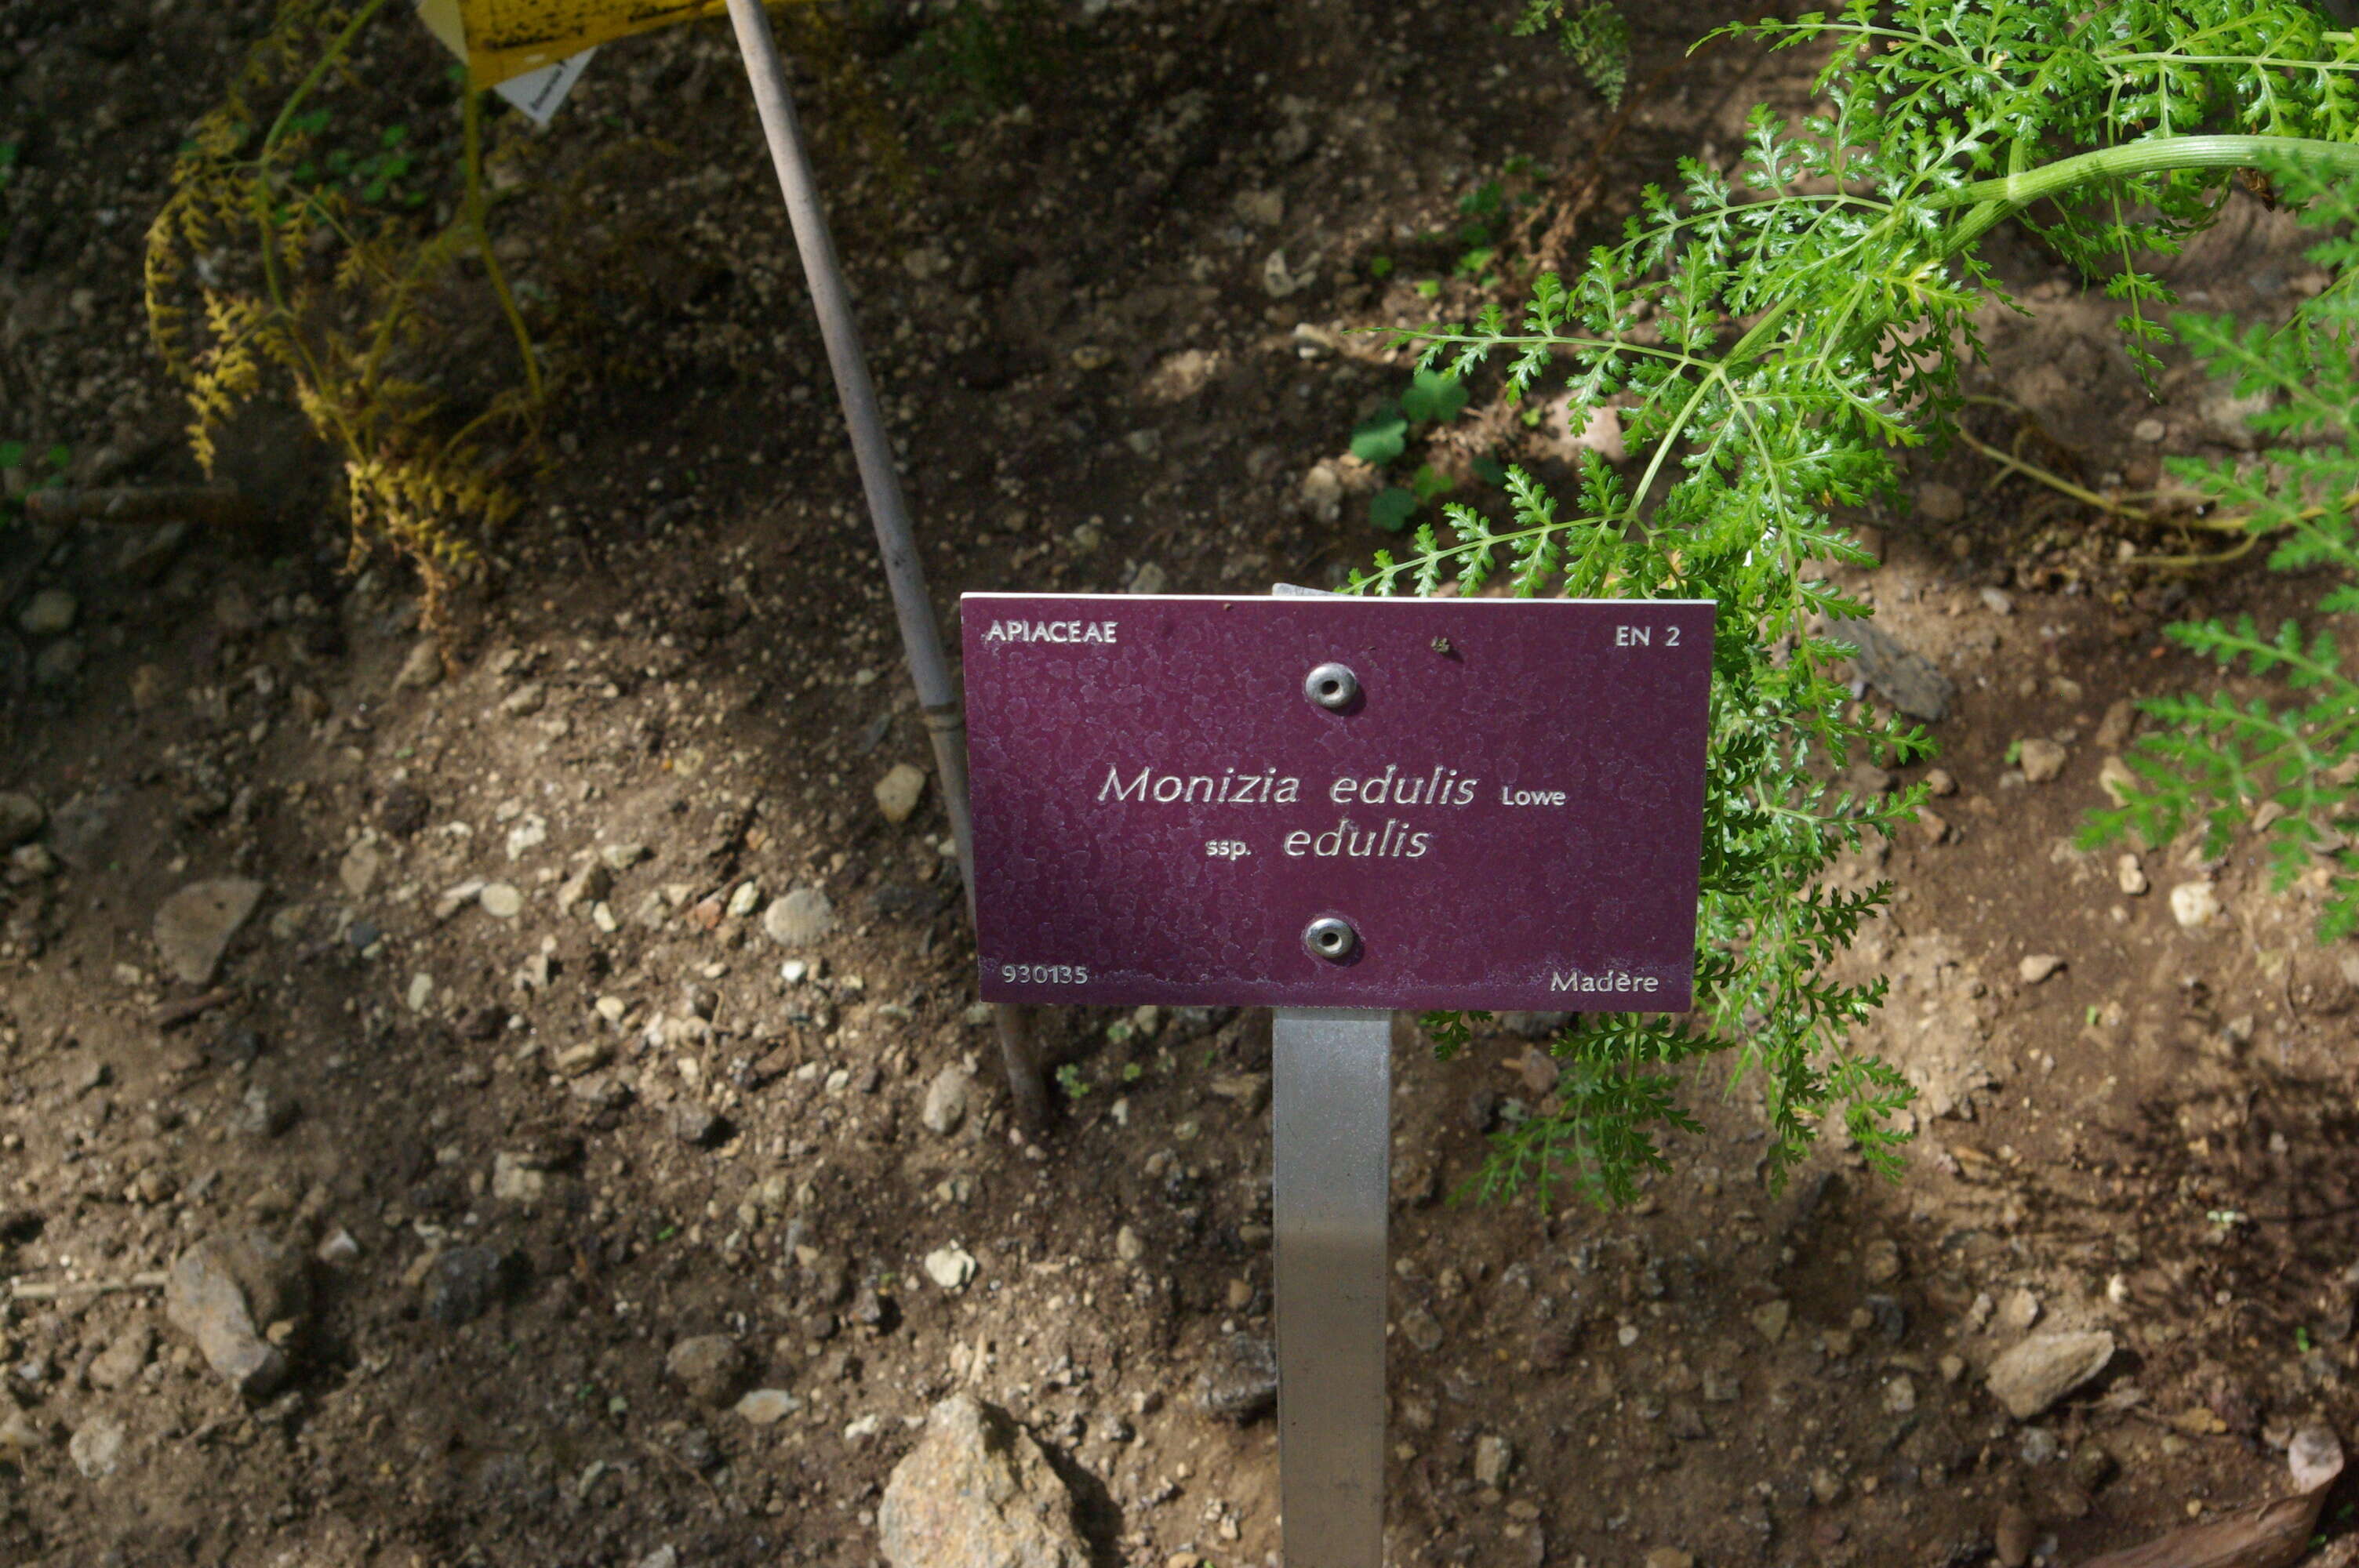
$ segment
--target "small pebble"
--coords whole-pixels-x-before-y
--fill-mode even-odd
[[[1963,517],[1964,501],[1960,492],[1951,485],[1937,481],[1919,485],[1916,492],[1916,513],[1924,521],[1936,524],[1955,523]]]
[[[2219,914],[2221,909],[2212,882],[2206,881],[2195,881],[2179,884],[2172,889],[2169,901],[2174,919],[2181,928],[2195,929],[2209,925]]]
[[[874,793],[879,807],[887,821],[896,824],[906,822],[915,811],[922,796],[928,775],[921,770],[905,762],[897,763],[875,784]]]
[[[29,637],[48,637],[60,635],[72,628],[78,614],[78,605],[74,596],[62,589],[52,588],[37,592],[18,618],[19,628]]]
[[[938,1286],[946,1291],[956,1292],[963,1289],[974,1277],[977,1268],[976,1260],[962,1249],[954,1245],[938,1249],[927,1255],[923,1261],[926,1273]]]
[[[2033,784],[2049,783],[2060,774],[2068,757],[2065,748],[2050,741],[2030,737],[2018,742],[2017,759],[2027,781]]]
[[[2024,957],[2018,963],[2018,973],[2025,985],[2037,985],[2042,983],[2066,967],[2063,957],[2051,954],[2036,954]]]

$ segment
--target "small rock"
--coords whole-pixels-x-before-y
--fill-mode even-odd
[[[1900,1415],[1914,1413],[1918,1405],[1918,1393],[1913,1379],[1904,1374],[1891,1379],[1884,1387],[1882,1403],[1886,1413]]]
[[[1402,1334],[1419,1352],[1430,1353],[1438,1349],[1443,1342],[1444,1335],[1439,1321],[1424,1307],[1411,1306],[1402,1314],[1399,1322]]]
[[[651,857],[653,853],[646,845],[635,842],[603,844],[598,851],[600,860],[610,871],[620,874]]]
[[[1246,189],[1238,191],[1233,199],[1233,211],[1241,222],[1261,227],[1274,227],[1283,220],[1286,204],[1285,193],[1279,189]]]
[[[1125,592],[1136,595],[1159,595],[1168,591],[1169,579],[1165,568],[1158,564],[1151,561],[1141,565],[1125,589]]]
[[[477,895],[477,901],[485,913],[496,918],[506,920],[517,918],[523,906],[523,894],[514,885],[492,881],[484,885]]]
[[[72,628],[78,614],[78,605],[74,596],[62,589],[52,588],[37,592],[18,618],[18,625],[27,636],[38,638],[62,635]]]
[[[459,1327],[480,1317],[518,1282],[523,1271],[522,1258],[488,1246],[474,1245],[450,1249],[435,1256],[425,1277],[425,1310],[429,1317],[446,1327]]]
[[[835,930],[836,919],[832,906],[823,891],[807,887],[793,890],[771,903],[762,917],[765,934],[777,945],[792,947],[806,946],[821,941]]]
[[[1136,1263],[1145,1254],[1145,1245],[1132,1226],[1125,1225],[1118,1228],[1115,1239],[1115,1249],[1118,1259],[1125,1263]]]
[[[445,669],[440,647],[430,638],[416,643],[405,658],[394,682],[395,689],[422,689],[434,687],[444,677]]]
[[[1862,1276],[1866,1282],[1872,1285],[1886,1284],[1899,1278],[1905,1267],[1898,1243],[1887,1238],[1880,1238],[1869,1241],[1862,1250]]]
[[[587,903],[593,904],[605,898],[612,890],[614,872],[603,863],[592,862],[583,866],[562,884],[557,895],[556,903],[560,914],[569,914],[578,906]]]
[[[348,896],[356,901],[366,899],[372,890],[382,868],[383,857],[374,844],[364,840],[352,845],[341,860],[338,872],[339,881]]]
[[[569,1077],[577,1077],[604,1065],[612,1054],[612,1046],[608,1042],[591,1040],[566,1047],[556,1054],[550,1064],[559,1075]]]
[[[2219,915],[2221,909],[2212,882],[2207,880],[2181,883],[2172,888],[2169,902],[2174,919],[2181,928],[2197,929],[2208,925]]]
[[[0,793],[0,850],[9,849],[29,839],[42,828],[47,815],[38,802],[26,795],[16,793]]]
[[[2115,869],[2117,888],[2125,895],[2141,896],[2149,891],[2151,884],[2136,856],[2131,853],[2124,853],[2117,858]]]
[[[1949,524],[1961,520],[1964,514],[1964,498],[1954,487],[1938,481],[1919,485],[1916,492],[1916,513],[1925,521],[1936,524]]]
[[[2018,963],[2018,975],[2025,985],[2038,985],[2049,979],[2067,966],[2062,957],[2051,954],[2036,954],[2024,957]]]
[[[266,1398],[283,1382],[289,1364],[285,1350],[266,1333],[282,1324],[299,1325],[308,1312],[310,1296],[301,1261],[257,1231],[201,1240],[179,1257],[167,1280],[166,1306],[168,1321],[193,1338],[209,1364],[247,1398]]]
[[[751,1391],[741,1398],[734,1407],[736,1414],[753,1425],[761,1426],[773,1425],[800,1407],[800,1400],[789,1392],[773,1389],[761,1389]]]
[[[1992,1392],[2017,1421],[2030,1421],[2104,1369],[2114,1355],[2114,1342],[2109,1332],[2047,1333],[2022,1341],[1994,1360],[1985,1376]]]
[[[1504,1436],[1485,1433],[1476,1440],[1473,1458],[1473,1474],[1478,1485],[1494,1489],[1503,1488],[1515,1462],[1513,1444]]]
[[[2003,616],[2012,615],[2014,608],[2012,598],[2003,590],[1995,587],[1984,587],[1980,591],[1979,597],[1986,608],[1995,614]]]
[[[1779,1298],[1753,1310],[1750,1315],[1753,1325],[1765,1339],[1773,1345],[1780,1343],[1788,1332],[1791,1319],[1791,1306],[1788,1301]]]
[[[128,1437],[123,1422],[102,1415],[85,1422],[69,1441],[69,1455],[84,1479],[96,1480],[114,1475]]]
[[[963,1289],[974,1277],[978,1266],[973,1256],[958,1246],[952,1245],[938,1249],[929,1253],[923,1260],[923,1267],[929,1279],[945,1291],[956,1292]]]
[[[92,1383],[100,1389],[113,1390],[127,1387],[140,1375],[152,1357],[156,1336],[152,1325],[141,1321],[128,1327],[92,1361],[87,1373]]]
[[[195,882],[168,897],[159,908],[154,920],[154,938],[166,967],[182,980],[197,987],[210,984],[230,942],[256,907],[264,890],[260,882],[232,878]]]
[[[1343,492],[1340,478],[1332,464],[1322,461],[1313,466],[1299,481],[1299,493],[1303,505],[1317,521],[1333,523],[1338,517]]]
[[[2017,1504],[2010,1503],[2002,1507],[1995,1530],[1994,1546],[1995,1559],[2002,1568],[2027,1568],[2036,1543],[2036,1528],[2029,1514]]]
[[[2117,752],[2136,734],[2139,714],[2134,702],[2128,698],[2119,698],[2109,705],[2095,731],[2095,743],[2102,751]]]
[[[2084,1440],[2072,1452],[2069,1458],[2067,1474],[2072,1486],[2084,1494],[2094,1494],[2104,1488],[2118,1472],[2118,1464],[2110,1451],[2093,1440]]]
[[[25,1455],[48,1446],[52,1438],[25,1411],[8,1408],[7,1400],[0,1400],[0,1454],[19,1460]]]
[[[2051,782],[2060,774],[2068,757],[2065,748],[2050,741],[2038,738],[2027,738],[2018,742],[2017,760],[2027,781],[2033,784]]]
[[[1269,252],[1260,269],[1260,280],[1265,292],[1274,299],[1286,298],[1316,282],[1316,273],[1311,271],[1297,272],[1289,268],[1283,249]]]
[[[1944,718],[1956,691],[1953,683],[1923,655],[1913,652],[1870,622],[1846,619],[1830,628],[1832,636],[1854,644],[1858,651],[1854,662],[1860,676],[1901,713],[1932,723]]]
[[[262,1084],[254,1084],[242,1098],[234,1121],[236,1130],[248,1137],[266,1141],[278,1137],[292,1128],[300,1116],[301,1105],[293,1098]]]
[[[502,1152],[495,1155],[490,1188],[493,1198],[502,1201],[516,1203],[534,1203],[545,1196],[549,1182],[548,1173],[511,1152]]]
[[[954,1133],[967,1116],[973,1079],[962,1065],[952,1065],[942,1069],[929,1086],[921,1107],[920,1122],[929,1131],[945,1138]]]
[[[504,847],[507,860],[513,863],[548,840],[546,819],[537,815],[527,815],[505,835]]]
[[[671,1128],[673,1135],[678,1141],[691,1147],[705,1147],[718,1141],[724,1129],[723,1119],[710,1108],[701,1102],[690,1100],[676,1105],[671,1113]]]
[[[1658,1547],[1649,1550],[1643,1561],[1643,1568],[1695,1568],[1696,1560],[1690,1552],[1669,1547]]]
[[[2017,1335],[2027,1334],[2041,1315],[2042,1306],[2037,1295],[2027,1289],[2018,1288],[2009,1293],[1998,1310],[1996,1323],[2000,1331]]]
[[[874,786],[874,794],[879,807],[888,822],[897,825],[906,822],[915,811],[924,792],[928,777],[924,771],[906,762],[896,763]]]
[[[703,1335],[682,1339],[674,1345],[666,1358],[665,1368],[668,1375],[701,1403],[715,1407],[732,1403],[746,1370],[745,1354],[735,1340],[725,1335]]]
[[[1239,1426],[1249,1424],[1276,1410],[1278,1388],[1277,1354],[1274,1341],[1251,1335],[1234,1332],[1223,1336],[1213,1350],[1209,1364],[1198,1379],[1198,1401],[1208,1414]]]
[[[1936,797],[1947,797],[1956,795],[1958,786],[1954,777],[1944,769],[1937,767],[1927,771],[1923,780],[1930,795]]]
[[[891,1568],[1088,1568],[1093,1555],[1074,1523],[1074,1498],[1036,1442],[1004,1413],[961,1391],[933,1407],[917,1445],[895,1466],[877,1509],[878,1550]]]

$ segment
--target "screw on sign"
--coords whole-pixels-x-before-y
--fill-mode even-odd
[[[962,601],[982,996],[997,1002],[1260,1004],[1274,1007],[1274,1191],[1282,1508],[1290,1568],[1377,1568],[1382,1542],[1391,1014],[1397,1009],[1684,1011],[1691,1003],[1713,607],[1709,602],[1347,599],[1283,589],[1274,598],[976,594]]]

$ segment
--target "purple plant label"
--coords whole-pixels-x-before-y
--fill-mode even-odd
[[[996,1001],[1681,1012],[1691,1005],[1713,605],[1703,601],[1475,600],[972,594],[962,604],[983,998]]]

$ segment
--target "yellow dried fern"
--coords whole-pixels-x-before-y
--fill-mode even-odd
[[[386,0],[283,0],[267,34],[254,47],[229,93],[201,123],[174,167],[171,194],[147,232],[144,289],[151,337],[165,364],[187,390],[192,450],[210,474],[221,429],[241,405],[280,384],[314,430],[342,456],[355,563],[375,545],[389,545],[414,563],[427,589],[429,617],[452,581],[480,559],[474,541],[509,518],[519,503],[510,481],[535,452],[550,389],[489,239],[483,184],[480,93],[464,92],[465,196],[454,216],[438,230],[424,230],[411,218],[372,211],[336,186],[301,180],[316,127],[301,111],[332,80],[350,84],[353,42],[386,8]],[[471,413],[457,410],[413,372],[436,348],[431,299],[470,255],[482,265],[515,340],[518,374]]]

